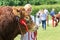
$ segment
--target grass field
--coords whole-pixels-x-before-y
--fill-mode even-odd
[[[38,31],[38,37],[37,35],[38,40],[60,40],[60,26],[59,28],[60,25],[58,25],[58,26],[53,28],[52,26],[47,26],[47,28],[48,29],[44,30],[40,27]]]
[[[56,27],[52,27],[52,25],[47,26],[47,29],[45,30],[43,30],[41,26],[39,27],[37,36],[37,40],[60,40],[60,22],[59,25]],[[16,40],[20,40],[20,35],[19,35],[14,39]]]

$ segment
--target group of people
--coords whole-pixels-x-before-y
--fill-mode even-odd
[[[46,29],[46,20],[47,22],[47,26],[48,24],[48,13],[49,13],[47,9],[41,9],[43,10],[39,10],[36,15],[37,18],[39,18],[39,22],[42,23],[42,27],[45,31]],[[36,20],[36,22],[37,22],[37,21]]]
[[[42,28],[46,30],[46,25],[49,26],[49,14],[52,18],[52,27],[55,27],[56,23],[55,19],[56,21],[56,17],[55,10],[53,7],[52,10],[50,12],[45,8],[46,9],[39,10],[36,15],[36,17],[38,17],[41,24],[42,22]],[[59,11],[59,13],[60,13],[60,12]]]
[[[44,9],[39,10],[36,14],[35,16],[31,15],[32,10],[32,6],[30,4],[26,4],[24,7],[24,8],[29,16],[30,14],[33,21],[34,22],[35,22],[38,30],[39,27],[41,22],[42,23],[42,27],[45,31],[46,29],[46,24],[49,25],[49,12],[46,8]],[[22,35],[21,36],[21,40],[37,40],[37,30],[34,32],[26,32],[26,34]],[[51,12],[50,13],[50,14],[52,18],[52,24],[54,27],[54,19],[55,13],[53,8]]]

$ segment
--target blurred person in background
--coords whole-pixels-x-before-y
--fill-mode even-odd
[[[50,13],[50,14],[52,18],[52,25],[54,28],[54,23],[55,13],[55,9],[53,8]]]
[[[42,8],[40,15],[40,16],[42,23],[42,27],[45,31],[46,29],[46,25],[47,15],[45,14],[43,9]]]
[[[49,12],[45,7],[44,12],[47,16],[47,21],[46,19],[47,23],[47,26],[49,26]]]

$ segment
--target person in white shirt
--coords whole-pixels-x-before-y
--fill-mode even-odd
[[[49,12],[45,7],[44,12],[47,16],[47,21],[46,19],[47,23],[47,26],[49,26]]]
[[[41,20],[40,16],[41,10],[39,10],[36,14],[36,23],[39,27],[40,26]]]
[[[42,23],[42,27],[45,31],[46,29],[46,23],[47,15],[45,14],[43,9],[42,8],[40,15],[40,16]]]
[[[26,32],[26,34],[22,35],[21,36],[21,40],[37,40],[37,39],[36,35],[37,37],[37,32],[36,31],[34,32]],[[26,4],[24,7],[26,11],[28,14],[29,16],[30,14],[33,21],[34,23],[34,17],[35,16],[31,15],[32,10],[32,6],[30,4]]]

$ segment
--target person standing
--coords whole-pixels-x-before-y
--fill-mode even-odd
[[[49,26],[49,12],[45,7],[44,12],[47,16],[47,21],[46,19],[47,23],[47,26]]]
[[[37,34],[37,32],[36,31],[34,32],[26,32],[26,34],[22,35],[21,36],[21,40],[36,40],[37,36],[36,38]],[[34,16],[32,15],[31,15],[31,14],[32,10],[32,6],[30,4],[26,4],[24,7],[25,10],[28,15],[30,15],[32,16],[31,17],[33,21],[34,23]]]
[[[55,13],[55,9],[52,9],[50,13],[50,14],[52,18],[52,25],[54,28],[54,23]]]
[[[40,16],[41,10],[39,10],[36,14],[36,23],[39,27],[40,26],[41,20]]]
[[[42,8],[40,16],[42,23],[42,27],[45,31],[46,29],[46,23],[47,15],[45,14],[43,9]]]

